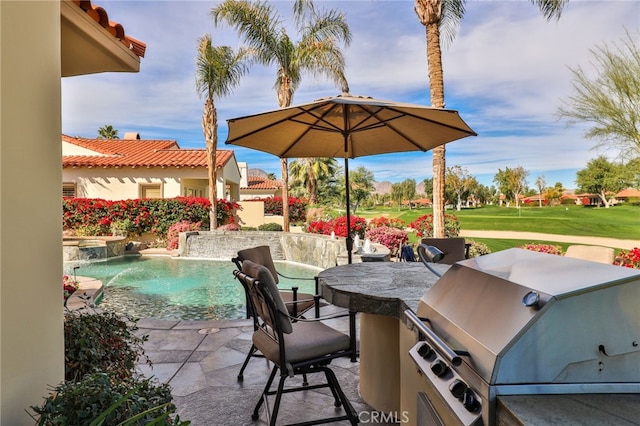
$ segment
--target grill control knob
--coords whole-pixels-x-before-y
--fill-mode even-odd
[[[449,387],[449,389],[453,396],[461,400],[468,388],[466,384],[460,380],[457,379],[453,381]]]
[[[449,367],[441,360],[438,359],[432,363],[430,367],[432,371],[437,377],[441,377],[445,375],[449,371]]]
[[[476,397],[471,390],[467,388],[464,392],[462,399],[463,406],[470,412],[474,412],[478,410],[480,408],[480,404]]]
[[[429,345],[425,343],[420,346],[417,350],[418,353],[421,357],[426,359],[431,357],[434,353],[434,351]]]

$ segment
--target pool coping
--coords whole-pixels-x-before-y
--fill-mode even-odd
[[[74,277],[78,282],[79,286],[77,290],[70,296],[65,305],[68,310],[73,311],[89,307],[94,308],[99,301],[103,294],[103,284],[101,281],[91,277],[79,276]]]

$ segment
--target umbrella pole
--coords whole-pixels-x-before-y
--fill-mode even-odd
[[[346,201],[346,210],[347,230],[346,243],[348,258],[348,264],[352,264],[352,260],[353,240],[351,235],[350,212],[350,191],[349,174],[348,159],[348,155],[345,151],[345,156],[344,160],[345,164]]]

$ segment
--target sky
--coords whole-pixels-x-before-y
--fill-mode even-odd
[[[582,67],[588,76],[595,76],[592,49],[621,42],[627,31],[640,38],[640,0],[570,0],[560,20],[547,21],[529,0],[469,0],[454,40],[442,49],[446,108],[456,110],[479,135],[446,144],[446,166],[462,166],[481,183],[490,187],[497,171],[522,166],[528,173],[527,183],[533,189],[537,178],[542,176],[549,187],[559,182],[566,188],[575,188],[576,171],[584,168],[589,160],[601,154],[615,160],[615,153],[593,150],[596,141],[583,138],[589,124],[569,126],[557,117],[558,108],[574,93],[571,69]],[[237,48],[243,42],[229,26],[215,26],[209,12],[219,1],[123,0],[107,1],[93,0],[93,4],[106,8],[110,20],[122,23],[127,34],[148,45],[138,73],[106,73],[62,79],[62,130],[65,135],[94,138],[99,128],[111,124],[122,138],[126,132],[139,132],[142,139],[175,139],[182,148],[205,148],[201,122],[204,102],[195,89],[196,40],[209,32],[215,44]],[[342,10],[354,36],[350,45],[345,48],[346,72],[351,94],[430,106],[425,31],[413,9],[413,0],[361,0],[332,2],[315,0],[317,6]],[[219,122],[218,149],[234,149],[237,160],[280,176],[280,160],[272,155],[226,144],[228,119],[276,109],[275,68],[255,64],[231,95],[215,100]],[[400,182],[411,177],[418,183],[432,176],[432,153],[413,152],[361,157],[348,162],[351,170],[362,165],[373,172],[376,181]],[[291,105],[339,94],[339,89],[325,78],[304,75]],[[296,39],[290,16],[291,1],[271,1],[280,12],[290,36]]]

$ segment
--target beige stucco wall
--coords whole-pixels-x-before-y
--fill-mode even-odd
[[[110,168],[64,167],[62,181],[66,183],[75,183],[77,197],[88,198],[99,198],[109,200],[119,200],[139,198],[141,185],[161,183],[162,193],[163,198],[171,198],[185,195],[185,188],[202,189],[202,197],[208,197],[208,178],[207,169],[203,167],[194,168],[180,167],[133,168],[129,167],[117,168]],[[230,195],[232,199],[239,199],[239,186],[240,176],[235,161],[229,161],[225,167],[217,172],[217,191],[218,198],[226,198],[225,186],[230,184],[231,190]],[[74,152],[73,145],[63,142],[64,152],[69,155]]]
[[[283,226],[283,216],[265,215],[264,212],[264,202],[260,201],[242,201],[237,203],[241,206],[241,209],[236,213],[240,220],[240,225],[248,227],[257,227],[266,223],[276,223]]]
[[[25,425],[34,423],[25,411],[29,406],[41,404],[49,386],[58,384],[64,377],[63,313],[61,280],[62,270],[61,188],[62,176],[60,163],[61,151],[59,140],[61,132],[61,102],[60,3],[56,1],[0,1],[0,305],[0,425]]]

